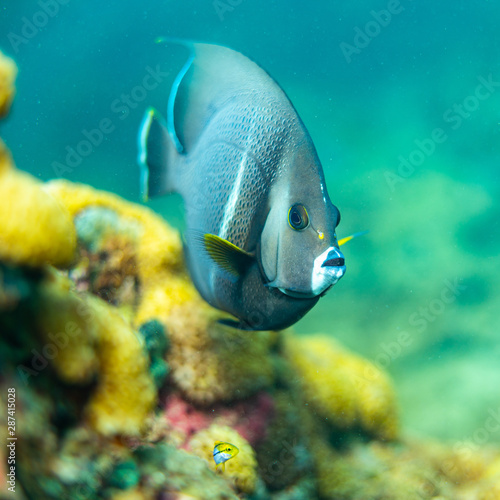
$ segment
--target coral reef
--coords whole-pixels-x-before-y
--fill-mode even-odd
[[[111,306],[92,296],[81,297],[72,290],[72,282],[54,271],[43,271],[38,274],[36,284],[30,283],[30,273],[16,273],[13,269],[2,266],[3,284],[7,284],[11,296],[22,296],[20,303],[10,311],[2,310],[1,322],[4,341],[10,341],[14,349],[6,350],[4,362],[8,366],[15,361],[14,367],[17,381],[27,387],[36,382],[50,365],[50,372],[46,376],[59,385],[71,384],[83,388],[93,387],[82,409],[82,414],[99,434],[110,435],[124,433],[128,435],[139,435],[148,414],[155,403],[157,394],[149,370],[149,361],[140,338]],[[26,350],[18,346],[21,326],[23,332],[22,341]],[[28,317],[22,320],[18,316],[20,307]],[[30,352],[29,346],[37,346]],[[22,288],[29,289],[27,294]]]
[[[315,335],[302,338],[288,335],[285,344],[285,352],[298,377],[303,388],[305,399],[321,417],[327,419],[332,425],[344,430],[356,427],[381,439],[395,439],[398,434],[398,423],[395,396],[387,375],[371,363],[347,351],[329,336]]]
[[[140,326],[139,333],[144,337],[145,346],[148,353],[150,361],[149,370],[156,386],[159,389],[164,383],[169,371],[169,367],[164,358],[169,347],[169,343],[165,332],[162,325],[157,321],[153,320]]]
[[[461,500],[476,499],[498,499],[499,471],[491,473],[498,461],[498,450],[480,450],[464,453],[430,441],[425,442],[407,441],[403,443],[359,442],[350,447],[347,452],[339,453],[318,440],[313,446],[317,471],[319,496],[326,499],[381,498],[390,500],[451,499]]]
[[[178,446],[185,446],[192,435],[214,424],[229,426],[234,429],[253,446],[262,442],[267,436],[268,429],[275,417],[274,399],[267,392],[260,392],[255,395],[240,401],[234,402],[230,405],[224,404],[211,405],[210,411],[203,407],[198,407],[183,398],[180,394],[173,392],[166,397],[162,404],[165,420],[169,433]]]
[[[2,228],[0,234],[0,259],[4,262],[23,265],[38,266],[48,263],[58,266],[66,266],[70,264],[74,257],[76,246],[76,232],[72,221],[66,210],[51,196],[44,191],[42,183],[30,175],[14,168],[8,153],[0,141],[0,197],[3,201],[0,205],[0,219],[2,223]]]
[[[215,323],[198,297],[189,303],[174,308],[167,323],[172,343],[168,361],[172,369],[172,379],[190,401],[207,405],[219,401],[229,401],[246,397],[263,388],[269,387],[272,383],[274,374],[270,351],[273,341],[273,334],[266,332],[260,332],[250,335],[246,332],[232,330]]]
[[[150,287],[169,278],[173,273],[180,273],[184,271],[180,237],[177,232],[167,226],[161,218],[150,210],[135,204],[129,203],[113,194],[95,190],[88,186],[75,184],[61,180],[48,182],[45,190],[60,201],[75,219],[75,223],[80,231],[79,236],[86,245],[92,247],[92,240],[97,244],[108,234],[118,233],[115,228],[120,230],[119,234],[135,239],[137,244],[136,252],[137,274],[142,283],[146,283]],[[100,211],[95,208],[104,209]]]
[[[291,332],[240,332],[217,323],[224,315],[204,303],[191,283],[184,267],[180,236],[152,211],[90,187],[57,180],[44,184],[16,169],[5,147],[0,143],[0,260],[0,408],[6,408],[7,387],[16,389],[16,477],[18,498],[151,500],[156,499],[251,500],[408,499],[488,499],[500,496],[500,450],[465,445],[455,446],[407,440],[399,431],[395,397],[388,376],[371,363],[348,351],[327,335],[298,337]],[[216,471],[212,454],[215,441],[227,441],[239,447],[239,454],[227,462],[225,471]],[[0,56],[0,103],[11,98],[12,65]],[[7,491],[5,447],[0,449],[0,495]],[[5,441],[8,425],[0,419],[0,437]]]

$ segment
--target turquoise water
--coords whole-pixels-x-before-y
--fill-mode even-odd
[[[388,370],[395,381],[406,431],[448,439],[470,439],[500,407],[499,278],[500,104],[500,6],[495,2],[408,1],[319,2],[229,0],[172,2],[113,2],[109,7],[97,1],[53,0],[0,6],[0,47],[19,64],[18,95],[8,120],[0,125],[18,166],[44,180],[61,177],[113,191],[135,202],[139,199],[136,136],[144,110],[149,105],[165,110],[170,86],[183,59],[182,51],[153,44],[156,37],[166,35],[223,44],[247,54],[271,73],[288,94],[311,133],[324,167],[330,195],[342,214],[339,237],[367,228],[371,233],[344,246],[348,271],[336,287],[295,327],[301,333],[326,332]],[[176,196],[149,204],[175,226],[182,226],[182,208]],[[500,432],[489,432],[489,441],[500,441]],[[89,138],[95,146],[85,148]]]

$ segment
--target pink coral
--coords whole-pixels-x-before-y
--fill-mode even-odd
[[[211,423],[213,419],[211,418],[204,412],[195,408],[191,403],[185,401],[177,394],[170,394],[167,398],[165,404],[164,413],[168,423],[174,429],[182,432],[186,439],[190,438],[195,433],[202,429],[207,428]]]
[[[221,411],[221,418],[227,418],[229,424],[243,437],[253,446],[257,443],[261,441],[266,437],[269,424],[275,413],[275,408],[274,401],[268,393],[264,392],[260,392],[255,396],[239,403],[228,409]]]
[[[181,434],[184,445],[192,435],[203,429],[207,428],[213,423],[232,427],[253,446],[264,439],[275,412],[275,405],[272,396],[265,392],[261,392],[253,396],[230,406],[222,404],[215,405],[204,408],[199,408],[181,398],[180,394],[169,394],[164,402],[164,415],[170,429]]]

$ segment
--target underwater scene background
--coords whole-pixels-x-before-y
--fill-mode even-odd
[[[58,9],[33,26],[42,5],[34,1],[3,2],[0,8],[0,49],[18,65],[17,95],[8,118],[1,123],[1,134],[18,167],[43,181],[62,178],[114,193],[134,203],[140,203],[137,158],[137,132],[145,110],[150,105],[165,111],[170,87],[186,56],[180,48],[154,44],[158,36],[171,36],[224,45],[244,53],[267,70],[286,91],[312,137],[323,166],[330,197],[342,214],[338,238],[366,229],[369,233],[344,245],[347,275],[292,329],[300,335],[326,334],[391,374],[406,435],[430,437],[449,442],[472,441],[479,445],[500,442],[500,430],[483,432],[486,420],[500,411],[500,295],[497,288],[500,277],[500,208],[497,202],[500,192],[500,6],[495,2],[385,0],[352,2],[320,1],[315,2],[243,0],[152,1],[147,3],[58,0]],[[183,229],[183,211],[180,197],[173,195],[147,203],[173,227]],[[144,76],[154,73],[153,89],[144,88]],[[99,127],[90,150],[81,144]]]

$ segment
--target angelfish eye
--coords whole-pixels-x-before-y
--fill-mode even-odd
[[[309,224],[309,220],[307,212],[305,208],[302,204],[295,204],[290,207],[288,214],[288,222],[291,228],[298,231],[305,229]]]

